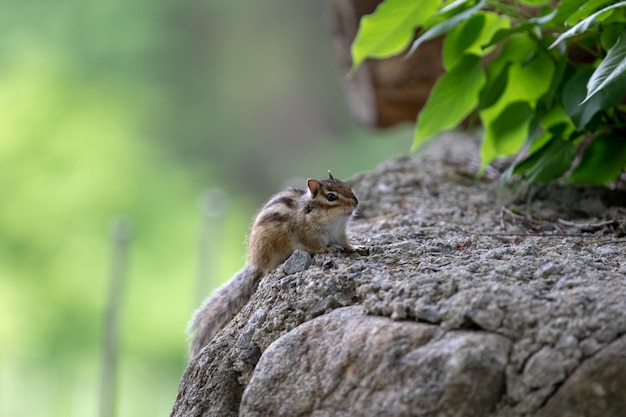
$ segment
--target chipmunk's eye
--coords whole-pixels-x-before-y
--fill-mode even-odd
[[[326,199],[329,201],[336,201],[338,197],[337,196],[335,193],[329,192],[328,194],[327,192]]]

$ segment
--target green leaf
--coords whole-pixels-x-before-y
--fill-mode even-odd
[[[567,18],[566,22],[568,26],[574,26],[582,20],[586,18],[595,11],[610,4],[614,3],[614,0],[587,0],[581,4],[577,10],[573,11],[573,13]]]
[[[504,82],[496,77],[503,77],[498,74],[508,70],[506,80],[506,86],[497,101],[487,108],[488,102],[481,103],[485,106],[481,112],[481,118],[488,121],[493,120],[505,108],[512,103],[518,101],[526,101],[534,108],[536,101],[548,91],[556,68],[554,63],[546,53],[537,52],[528,59],[528,54],[532,52],[536,46],[533,41],[526,36],[521,36],[508,42],[498,58],[491,63],[488,70],[495,87],[501,87],[495,83]]]
[[[602,24],[602,28],[605,29],[606,27],[614,24],[623,26],[626,22],[626,7],[622,8],[614,9],[611,13],[600,19]]]
[[[585,86],[594,72],[592,66],[579,66],[563,87],[562,99],[563,107],[572,120],[578,130],[585,129],[589,131],[594,130],[598,122],[596,115],[602,111],[617,105],[621,102],[626,93],[626,83],[616,83],[613,88],[602,89],[587,100],[583,101],[587,91]]]
[[[558,54],[554,59],[556,64],[550,87],[546,93],[543,102],[548,109],[555,106],[562,108],[560,98],[561,100],[561,90],[566,73],[568,69],[568,56],[565,54]]]
[[[552,22],[557,25],[561,26],[586,3],[589,1],[587,0],[561,0],[558,5],[556,9],[557,13]],[[573,22],[569,22],[571,26],[577,23],[577,21]]]
[[[597,18],[604,13],[616,8],[626,6],[626,0],[618,3],[611,5],[600,10],[577,23],[577,24],[567,31],[561,34],[553,43],[549,48],[553,48],[561,42],[566,39],[577,35],[585,32],[595,23]]]
[[[622,24],[613,24],[604,26],[601,35],[600,39],[602,47],[603,48],[608,51],[612,47],[614,46],[622,34],[624,25]]]
[[[451,128],[460,123],[478,104],[478,95],[484,84],[485,77],[480,58],[472,55],[465,55],[453,69],[440,77],[434,86],[424,107],[418,117],[414,142],[412,148],[414,150],[427,139],[440,132]]]
[[[413,39],[416,27],[423,25],[435,12],[440,4],[440,0],[423,0],[417,1],[395,0],[384,0],[373,13],[362,18],[358,32],[352,46],[353,67],[351,73],[355,72],[367,57],[384,58],[395,55],[403,51]]]
[[[549,2],[549,0],[520,0],[520,3],[532,6],[536,6],[545,4]]]
[[[484,56],[491,52],[494,48],[483,48],[483,45],[487,43],[499,29],[510,27],[510,21],[505,18],[501,18],[498,14],[490,12],[479,12],[450,31],[445,39],[442,52],[444,67],[448,69],[452,68],[463,54],[472,54],[478,56]]]
[[[586,84],[593,72],[592,66],[579,66],[574,69],[574,73],[563,86],[562,99],[563,106],[566,112],[569,116],[578,130],[582,130],[589,125],[592,120],[597,113],[602,110],[602,97],[599,95],[585,103],[581,104],[586,94]]]
[[[559,136],[563,138],[568,138],[577,130],[571,119],[562,106],[558,103],[554,103],[554,105],[547,109],[545,113],[540,116],[540,124],[550,136]],[[531,153],[535,151],[546,143],[548,139],[542,138],[538,138],[532,145],[530,149]]]
[[[530,123],[533,117],[533,113],[531,108],[527,102],[520,101],[509,104],[502,112],[497,114],[495,118],[488,120],[482,119],[485,127],[485,134],[481,146],[481,157],[484,167],[496,157],[513,155],[519,150],[524,143],[528,135]]]
[[[484,48],[490,47],[503,40],[515,34],[523,32],[527,32],[534,26],[528,23],[523,23],[523,24],[508,28],[500,29],[493,34],[492,38],[488,42],[483,45],[483,49]]]
[[[525,173],[525,180],[529,182],[546,183],[559,178],[565,174],[570,168],[576,156],[576,148],[571,142],[566,141],[559,137],[553,137],[548,143],[519,164],[514,171],[515,174]]]
[[[591,76],[587,84],[587,94],[583,102],[583,104],[595,95],[626,75],[626,30],[624,30],[617,41],[607,52],[607,54],[598,67]]]
[[[510,94],[514,96],[519,100],[524,100],[533,103],[533,108],[535,102],[548,91],[550,86],[552,77],[556,68],[553,61],[545,53],[538,53],[526,63],[513,63],[510,68],[509,73],[509,82],[505,94]]]
[[[501,71],[511,63],[526,61],[536,49],[537,45],[533,39],[526,33],[513,37],[504,44],[500,53],[494,60],[489,63],[488,68],[490,73],[492,72],[497,73]]]
[[[507,182],[514,174],[518,174],[526,172],[531,167],[525,167],[521,169],[519,167],[528,156],[537,150],[531,150],[532,146],[546,134],[541,127],[539,119],[535,116],[531,120],[529,124],[527,137],[522,146],[517,153],[517,154],[507,169],[501,174],[500,179],[503,184]],[[546,141],[542,141],[542,145],[536,147],[539,148],[545,145]]]
[[[534,43],[527,35],[522,35],[508,42],[498,59],[491,63],[489,70],[498,69],[502,71],[507,71],[506,66],[508,65],[508,75],[506,87],[496,102],[488,108],[483,108],[480,112],[480,117],[485,128],[485,133],[481,146],[481,158],[484,167],[496,157],[511,155],[518,151],[523,144],[528,134],[528,129],[537,101],[549,91],[550,85],[556,66],[547,54],[538,51],[525,62],[524,58],[533,47]]]
[[[508,71],[511,63],[507,61],[506,66],[492,70],[491,67],[488,72],[485,88],[481,91],[479,109],[482,110],[491,107],[499,100],[506,88],[508,81]]]
[[[472,46],[484,28],[486,19],[484,14],[480,13],[473,16],[466,21],[460,24],[450,31],[450,32],[445,38],[442,50],[442,57],[444,68],[449,71],[455,65],[457,60],[463,57],[466,50]],[[479,53],[474,55],[480,56]]]
[[[531,126],[529,130],[530,134],[525,146],[519,151],[527,154],[526,158],[544,148],[554,137],[565,138],[569,138],[576,130],[571,120],[560,105],[556,104],[538,119],[535,117],[532,121]],[[515,166],[515,173],[522,173],[531,167],[527,166],[524,170]]]
[[[584,153],[581,162],[571,175],[571,179],[576,182],[583,183],[589,183],[602,185],[615,180],[626,165],[626,141],[623,136],[614,134],[606,134],[595,137]]]
[[[534,30],[536,26],[542,26],[554,19],[557,11],[556,9],[544,16],[539,16],[532,18],[513,27],[507,26],[500,28],[494,32],[492,36],[481,48],[488,48],[505,39],[515,34],[523,32],[530,32]]]
[[[526,34],[515,37],[505,43],[499,56],[489,63],[487,70],[487,80],[486,85],[481,93],[479,110],[483,110],[489,108],[500,101],[508,84],[508,75],[509,69],[512,63],[525,61],[536,48],[535,42]],[[501,106],[500,110],[507,106],[510,102],[518,100],[517,96],[512,98]]]
[[[458,9],[463,7],[469,2],[473,0],[455,0],[438,11],[437,14],[442,16],[447,14],[450,13],[454,14],[456,9]]]
[[[486,0],[481,0],[475,6],[465,10],[442,22],[432,27],[426,31],[417,39],[413,43],[407,55],[408,56],[412,55],[422,42],[430,40],[447,33],[459,24],[478,12],[486,4]]]
[[[546,24],[550,22],[556,17],[558,13],[558,9],[553,10],[548,7],[547,8],[542,10],[543,13],[547,10],[551,10],[552,11],[549,13],[541,14],[535,17],[528,19],[528,22],[534,25],[541,26]]]

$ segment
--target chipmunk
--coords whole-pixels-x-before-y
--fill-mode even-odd
[[[260,210],[255,217],[249,236],[247,264],[227,284],[206,300],[195,313],[190,325],[190,330],[194,335],[190,350],[190,357],[197,355],[204,346],[209,343],[216,333],[222,328],[242,309],[256,290],[261,278],[287,259],[297,248],[312,254],[340,250],[351,253],[355,250],[348,241],[346,234],[346,226],[359,202],[348,185],[337,179],[328,171],[328,178],[320,180],[314,179],[307,179],[307,190],[291,188],[274,195]]]

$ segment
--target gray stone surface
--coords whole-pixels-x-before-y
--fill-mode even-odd
[[[288,276],[297,272],[302,272],[308,269],[312,262],[312,258],[310,254],[304,251],[300,250],[295,250],[291,256],[284,262],[283,269]]]
[[[439,326],[409,322],[395,322],[386,318],[364,315],[363,309],[358,307],[344,307],[305,323],[272,343],[265,352],[244,392],[240,416],[296,416],[301,415],[330,416],[413,416],[418,415],[483,416],[495,407],[503,393],[504,371],[511,343],[506,337],[484,332],[455,331],[446,333]]]
[[[622,416],[626,394],[625,348],[626,320],[626,195],[621,191],[553,186],[534,187],[516,196],[492,179],[491,167],[480,181],[476,179],[476,149],[472,142],[455,136],[440,142],[426,155],[396,158],[353,180],[353,188],[360,201],[360,218],[350,226],[353,243],[369,248],[369,254],[316,254],[308,270],[287,275],[281,267],[263,279],[254,297],[223,331],[191,362],[182,379],[172,416],[301,415],[320,416],[332,415],[509,416]]]
[[[584,361],[552,397],[538,414],[539,417],[545,417],[558,415],[564,417],[599,417],[624,415],[626,408],[626,399],[624,383],[626,379],[626,336],[622,336],[592,357]]]

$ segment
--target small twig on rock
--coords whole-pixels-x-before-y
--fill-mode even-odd
[[[590,231],[597,230],[610,225],[617,225],[626,222],[626,220],[616,219],[611,219],[594,223],[588,222],[579,223],[566,220],[559,218],[555,221],[547,220],[541,220],[533,218],[530,214],[524,214],[524,215],[516,213],[506,207],[502,206],[501,209],[501,223],[504,229],[504,213],[518,222],[525,226],[534,228],[539,227],[543,229],[548,226],[560,231],[561,229],[558,225],[562,225],[577,228],[581,230]]]
[[[514,219],[518,223],[527,228],[534,230],[546,231],[549,230],[555,230],[562,233],[562,229],[554,222],[550,221],[539,220],[534,218],[529,214],[520,215],[514,212],[506,207],[502,206],[501,209],[501,222],[504,223],[504,214],[506,214]]]
[[[590,229],[588,230],[599,229],[603,227],[614,224],[618,224],[620,221],[616,219],[612,219],[596,223],[578,223],[569,221],[559,218],[557,222],[566,226],[575,227],[581,229]]]

